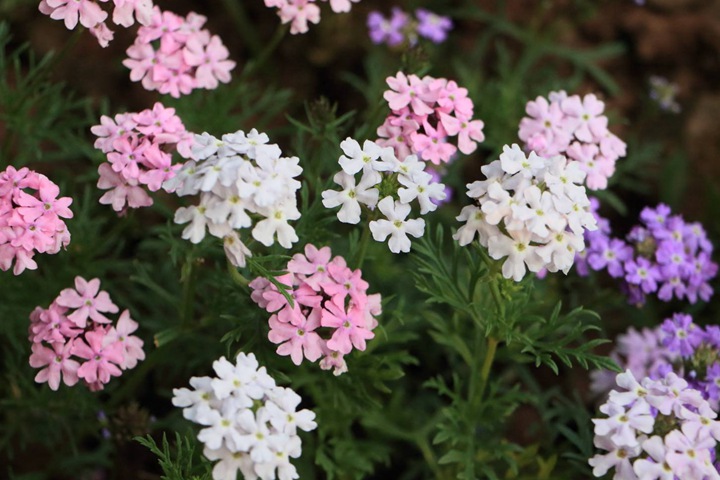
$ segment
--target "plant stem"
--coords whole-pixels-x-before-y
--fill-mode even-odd
[[[358,269],[361,269],[365,258],[369,241],[370,235],[370,229],[367,222],[364,228],[362,236],[360,240],[360,245],[357,259],[356,264]]]
[[[245,0],[223,0],[226,9],[236,24],[238,32],[242,37],[245,44],[252,54],[254,56],[256,56],[262,51],[262,46],[253,24],[248,17],[242,4]]]
[[[186,261],[185,277],[183,284],[183,298],[181,310],[181,323],[184,328],[188,327],[192,319],[194,312],[195,282],[196,280],[195,276],[194,261],[190,255]]]
[[[491,336],[487,338],[486,351],[480,374],[480,387],[476,397],[481,401],[488,382],[490,372],[496,353],[499,340]]]
[[[257,55],[253,62],[249,63],[241,75],[246,76],[257,71],[267,61],[278,46],[288,30],[287,25],[280,24],[271,39],[262,50]],[[232,0],[225,0],[230,1]]]
[[[227,264],[228,270],[233,281],[238,285],[243,287],[247,287],[250,283],[248,279],[239,272],[235,266],[228,261]]]
[[[442,471],[441,472],[434,454],[428,443],[427,439],[423,436],[418,436],[415,441],[423,456],[430,469],[432,470],[435,477],[439,480],[443,479]]]

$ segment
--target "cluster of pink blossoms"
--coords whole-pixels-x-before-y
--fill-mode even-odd
[[[0,269],[7,272],[14,262],[13,274],[18,275],[26,269],[34,270],[38,267],[33,258],[35,252],[54,254],[69,244],[70,235],[62,218],[72,218],[73,214],[69,207],[73,200],[68,197],[58,198],[59,187],[45,176],[25,168],[17,170],[10,166],[0,173]]]
[[[308,23],[318,24],[320,20],[320,9],[315,2],[317,0],[265,0],[265,5],[270,8],[275,8],[279,11],[277,13],[283,24],[291,23],[290,33],[295,34],[306,33],[308,30]],[[329,1],[331,9],[336,13],[350,12],[353,3],[359,2],[361,0],[320,0],[325,2]]]
[[[604,476],[610,469],[615,469],[614,480],[719,480],[720,474],[713,462],[715,458],[715,448],[720,437],[720,422],[714,419],[718,416],[699,391],[689,387],[688,382],[671,372],[658,381],[645,377],[639,382],[628,369],[617,377],[617,384],[621,389],[611,391],[607,402],[599,408],[606,417],[593,419],[595,426],[595,446],[606,451],[591,458],[589,462],[596,477]]]
[[[393,147],[397,157],[403,159],[412,154],[417,154],[422,160],[429,161],[436,165],[449,162],[458,149],[466,155],[475,151],[477,143],[484,140],[483,128],[485,124],[480,120],[472,120],[474,105],[468,94],[467,89],[459,87],[456,82],[442,78],[436,79],[429,76],[419,77],[398,72],[396,76],[385,79],[390,89],[383,94],[392,112],[378,129],[378,145],[385,147]],[[449,142],[448,138],[457,136],[457,146]]]
[[[378,325],[375,317],[381,314],[381,294],[367,294],[368,283],[362,279],[360,270],[351,270],[341,256],[331,258],[331,248],[325,247],[318,249],[309,243],[305,248],[305,254],[295,254],[287,266],[288,274],[274,278],[277,282],[287,286],[286,293],[293,298],[293,304],[267,279],[258,277],[249,284],[253,291],[251,297],[259,306],[271,313],[269,340],[278,345],[277,354],[284,356],[290,355],[294,364],[299,365],[304,358],[312,362],[324,357],[320,362],[320,367],[325,370],[334,369],[334,374],[339,375],[347,371],[344,355],[349,354],[353,348],[363,351],[366,347],[366,341],[374,337],[373,329]]]
[[[91,34],[95,36],[101,46],[106,47],[115,36],[104,21],[108,18],[108,13],[101,9],[99,4],[91,0],[41,0],[39,7],[40,12],[56,20],[63,20],[67,29],[73,30],[79,23],[90,30]],[[134,24],[136,19],[142,26],[150,23],[153,10],[153,4],[151,0],[112,0],[113,8],[112,22],[127,28]],[[98,0],[107,4],[109,0]]]
[[[614,174],[616,160],[626,155],[626,144],[607,129],[608,118],[602,114],[605,106],[594,94],[588,94],[582,98],[578,95],[568,96],[565,91],[549,93],[549,101],[543,97],[537,97],[535,101],[527,102],[526,109],[527,117],[522,118],[519,129],[519,137],[525,144],[527,150],[535,151],[539,155],[547,158],[560,154],[578,162],[582,170],[587,174],[586,185],[591,190],[601,190],[607,187],[608,178]]]
[[[168,11],[162,11],[156,7],[153,11],[151,22],[139,29],[135,43],[127,49],[128,58],[122,63],[131,70],[130,77],[133,82],[141,81],[144,88],[148,90],[157,90],[163,94],[169,94],[176,98],[188,94],[195,88],[216,89],[220,82],[227,83],[231,80],[230,72],[237,63],[228,59],[229,53],[219,37],[202,28],[208,18],[193,12],[189,13],[185,18]]]
[[[75,288],[64,289],[46,310],[37,306],[30,316],[29,339],[32,343],[32,352],[29,362],[32,367],[41,369],[34,379],[39,383],[47,382],[52,390],[58,390],[61,379],[67,386],[73,386],[82,378],[91,391],[102,390],[112,377],[121,376],[121,370],[134,368],[138,361],[145,358],[142,339],[130,334],[137,330],[138,324],[130,318],[128,310],[122,311],[115,326],[103,313],[116,313],[120,310],[112,301],[106,291],[100,291],[100,279],[86,280],[80,277],[75,277]]]
[[[126,204],[131,208],[138,208],[152,205],[153,201],[141,185],[145,186],[152,192],[159,190],[164,182],[174,177],[181,164],[172,165],[172,151],[177,150],[180,155],[186,158],[190,158],[193,139],[193,135],[187,131],[173,108],[165,108],[159,101],[153,108],[137,113],[117,114],[114,119],[106,116],[101,117],[101,124],[92,127],[91,131],[98,137],[93,146],[107,154],[108,161],[100,165],[99,172],[98,188],[108,191],[100,198],[100,204],[110,204],[116,212],[125,212]]]

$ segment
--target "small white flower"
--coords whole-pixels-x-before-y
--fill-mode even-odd
[[[383,243],[389,235],[390,237],[388,244],[390,249],[393,253],[409,252],[411,244],[408,234],[417,238],[421,237],[424,233],[425,223],[423,219],[415,219],[405,220],[412,209],[409,205],[399,202],[393,201],[392,197],[386,197],[378,203],[379,210],[388,218],[370,222],[369,227],[375,240]]]
[[[360,183],[356,185],[354,176],[350,175],[343,171],[339,171],[332,179],[344,189],[340,191],[327,190],[322,192],[323,204],[326,208],[332,208],[343,205],[337,214],[339,220],[344,223],[359,224],[361,211],[360,202],[372,208],[377,204],[379,193],[377,189],[373,187],[379,183],[381,179],[380,174],[374,171],[370,171],[363,174]]]
[[[441,183],[432,182],[432,175],[425,172],[417,172],[412,178],[404,175],[399,175],[398,180],[405,188],[398,189],[398,195],[402,203],[409,204],[412,200],[417,199],[420,205],[420,213],[423,214],[436,210],[437,204],[433,203],[433,200],[440,201],[446,199],[445,185]]]
[[[341,143],[340,146],[344,153],[339,159],[339,163],[345,173],[353,175],[362,170],[366,171],[370,170],[381,171],[386,167],[380,156],[386,156],[392,152],[392,148],[388,147],[384,148],[369,140],[365,140],[362,149],[356,140],[349,137]]]
[[[277,234],[278,243],[285,248],[291,248],[292,244],[298,241],[299,239],[294,229],[288,222],[290,220],[297,220],[301,215],[294,203],[286,202],[286,203],[272,207],[261,209],[257,212],[267,218],[258,222],[252,232],[252,237],[264,245],[269,246],[274,243],[274,238]]]

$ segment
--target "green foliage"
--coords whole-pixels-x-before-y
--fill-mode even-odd
[[[169,442],[165,434],[163,434],[162,441],[162,450],[157,444],[151,435],[144,437],[136,437],[135,440],[147,448],[158,457],[158,462],[164,474],[161,478],[164,480],[208,480],[212,479],[209,462],[204,461],[202,466],[197,466],[196,443],[194,437],[185,437],[176,432],[174,447],[171,447]]]

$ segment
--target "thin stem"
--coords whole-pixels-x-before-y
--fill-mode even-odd
[[[188,327],[192,319],[194,312],[194,303],[196,278],[193,258],[189,257],[186,261],[183,289],[183,298],[181,310],[181,321],[184,328]]]
[[[251,52],[253,56],[257,56],[262,51],[262,47],[258,34],[257,36],[253,24],[248,17],[242,4],[245,0],[223,0],[226,9],[236,24],[238,33],[242,36],[244,43]]]
[[[364,227],[363,233],[360,241],[360,245],[357,259],[356,264],[358,269],[361,269],[366,255],[367,249],[369,243],[370,233],[369,222],[367,222]]]
[[[258,53],[254,61],[246,66],[243,75],[246,76],[255,72],[266,63],[281,42],[288,30],[287,25],[280,24],[271,39],[266,45],[264,49]],[[232,0],[225,0],[230,1]]]
[[[487,337],[487,345],[485,357],[482,366],[480,374],[480,386],[477,395],[478,400],[481,401],[488,382],[490,372],[496,353],[499,340],[493,337]]]
[[[439,480],[443,479],[442,473],[438,465],[437,460],[425,436],[418,436],[415,441],[429,467],[432,471],[436,478]]]
[[[250,283],[248,279],[239,272],[235,266],[228,261],[227,264],[228,270],[233,281],[238,285],[243,287],[247,287]]]

